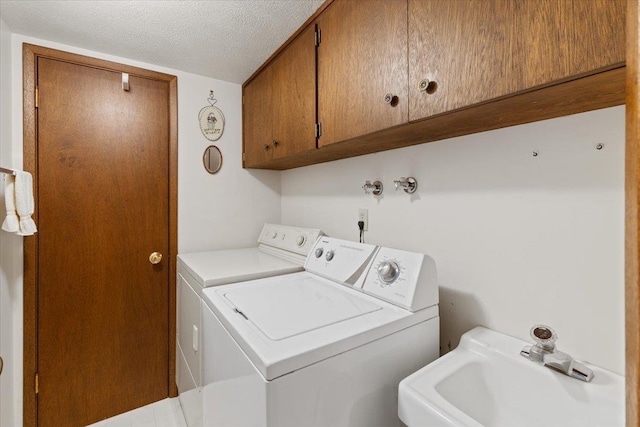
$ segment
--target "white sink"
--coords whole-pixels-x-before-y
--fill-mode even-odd
[[[531,344],[482,327],[478,327],[463,335],[459,345],[456,349],[406,378],[399,384],[399,418],[410,427],[470,426],[519,427],[559,426],[566,427],[605,427],[624,426],[625,400],[623,376],[586,364],[594,373],[594,379],[588,383],[567,376],[522,357],[519,352],[526,345]]]

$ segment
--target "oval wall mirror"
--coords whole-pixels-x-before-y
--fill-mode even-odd
[[[220,169],[222,165],[222,154],[220,150],[217,146],[211,145],[206,148],[203,155],[203,163],[205,168],[208,173],[212,174],[216,174]]]

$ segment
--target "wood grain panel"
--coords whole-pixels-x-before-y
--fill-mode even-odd
[[[152,266],[147,259],[151,251],[169,255],[168,160],[169,87],[167,82],[130,76],[131,92],[121,90],[121,74],[40,57],[38,61],[38,81],[40,104],[38,110],[39,244],[38,305],[38,368],[40,383],[38,402],[39,426],[62,426],[85,425],[168,397],[168,262]]]
[[[482,102],[509,94],[508,84],[510,61],[508,54],[512,6],[510,2],[501,0],[476,0],[454,1],[426,0],[409,0],[409,120],[414,121]],[[431,94],[419,90],[419,82],[424,79],[436,82],[438,88]]]
[[[141,404],[131,395],[139,394],[140,388],[146,388],[148,383],[129,388],[129,384],[138,373],[152,370],[157,384],[164,390],[158,398],[176,394],[175,377],[175,332],[175,308],[169,305],[175,302],[175,259],[177,247],[177,78],[173,76],[51,49],[25,44],[23,48],[24,110],[24,168],[34,175],[36,209],[34,216],[41,230],[34,236],[25,238],[24,279],[24,421],[23,425],[31,427],[38,425],[84,425],[85,421],[69,421],[65,416],[65,408],[54,405],[57,412],[52,416],[37,412],[36,402],[46,405],[51,403],[51,387],[62,387],[58,402],[70,401],[70,405],[86,405],[90,408],[101,406],[107,411],[108,400],[102,399],[105,385],[102,381],[91,381],[114,364],[112,360],[95,361],[93,356],[86,354],[86,359],[93,363],[89,374],[78,365],[72,368],[85,374],[85,380],[93,383],[91,388],[81,397],[73,398],[78,371],[59,381],[46,373],[41,372],[39,397],[36,401],[33,377],[38,370],[38,343],[36,325],[43,326],[43,321],[49,317],[41,332],[46,334],[46,329],[51,327],[51,318],[59,328],[87,312],[87,306],[76,311],[70,308],[58,316],[38,315],[39,276],[45,251],[51,253],[51,239],[61,241],[70,248],[70,252],[60,251],[55,255],[60,261],[52,261],[47,254],[48,270],[63,271],[65,279],[55,286],[67,286],[71,278],[78,275],[86,263],[81,262],[80,256],[97,255],[92,259],[101,272],[91,277],[97,281],[86,281],[86,292],[95,291],[95,295],[88,295],[74,303],[88,305],[105,292],[97,283],[101,277],[107,277],[111,286],[122,273],[121,269],[109,267],[110,251],[95,254],[83,253],[73,260],[74,243],[82,238],[86,224],[71,222],[65,231],[52,235],[50,226],[44,227],[40,219],[50,224],[52,216],[51,209],[44,206],[39,196],[40,189],[45,199],[53,197],[72,205],[78,200],[96,198],[96,205],[106,203],[110,193],[121,191],[129,169],[150,178],[149,181],[139,179],[141,185],[145,182],[156,188],[150,191],[165,199],[156,206],[168,216],[163,220],[169,224],[167,232],[158,233],[167,248],[163,267],[154,269],[152,275],[173,276],[159,289],[160,297],[165,302],[157,306],[151,298],[129,304],[127,315],[121,316],[116,311],[100,316],[96,310],[95,315],[116,325],[126,324],[125,329],[134,334],[135,338],[126,349],[128,353],[118,350],[118,340],[111,340],[111,354],[118,353],[115,359],[139,355],[141,351],[155,352],[156,356],[146,358],[134,367],[124,369],[131,378],[119,382],[118,375],[123,370],[115,369],[108,372],[109,377],[105,382],[116,387],[118,391],[118,400],[129,408]],[[46,96],[41,92],[41,114],[34,106],[34,91],[37,79],[37,58],[54,58],[62,60],[65,66],[80,67],[73,64],[85,64],[94,72],[105,72],[102,70],[118,70],[109,74],[115,75],[116,94],[123,93],[119,81],[120,72],[129,72],[132,84],[132,95],[151,95],[150,105],[142,106],[141,112],[125,103],[111,103],[112,97],[101,96],[93,91],[86,97],[91,99],[89,108],[76,115],[69,113],[73,108],[81,108],[83,104],[74,102],[74,92],[87,86],[79,79],[78,85],[58,96],[64,105],[52,110],[61,117],[57,120],[44,114],[53,92],[45,90]],[[53,121],[58,132],[73,121],[83,121],[84,126],[107,127],[115,124],[124,135],[121,142],[130,136],[137,140],[132,144],[120,144],[136,151],[140,146],[139,140],[145,140],[160,132],[165,143],[161,155],[167,160],[164,166],[158,165],[168,177],[163,185],[147,173],[147,165],[141,165],[145,157],[158,155],[158,150],[126,156],[126,160],[116,166],[114,158],[123,153],[121,149],[109,150],[122,135],[109,135],[99,132],[92,135],[85,135],[86,139],[70,137],[64,141],[64,148],[58,157],[46,156],[39,158],[40,150],[56,150],[51,143],[37,143],[36,122],[41,119]],[[93,185],[99,175],[118,169],[118,177],[107,181],[95,192],[63,200],[61,193],[78,193],[68,181],[73,177],[71,163],[80,161],[87,153],[78,150],[79,156],[67,156],[73,146],[91,143],[91,139],[100,141],[92,146],[93,154],[102,153],[85,185]],[[98,240],[101,232],[114,225],[116,215],[98,215],[86,215],[85,221],[95,225],[83,244],[92,245]],[[90,321],[79,325],[59,339],[54,339],[53,343],[62,348],[70,348],[70,358],[83,349],[83,345],[77,347],[78,329],[88,328],[97,335],[101,330],[91,328]],[[58,185],[53,192],[50,186],[56,182],[47,179],[47,186],[42,187],[46,173],[40,174],[47,162],[63,161],[67,167],[64,185]],[[136,319],[143,318],[143,332],[136,330],[137,324],[127,321],[132,313]],[[163,115],[162,121],[144,120],[141,116],[150,113]],[[110,233],[109,237],[116,243],[127,238],[126,233]],[[128,257],[128,247],[117,247],[117,257]],[[153,319],[153,315],[147,316],[152,311],[161,314],[165,320],[159,324]],[[163,345],[159,348],[149,342],[160,335]],[[55,214],[69,222],[71,217],[61,210]],[[144,189],[131,196],[136,199],[150,193]],[[134,215],[136,222],[150,219],[149,215]],[[120,203],[120,209],[128,209],[128,195]],[[52,292],[52,284],[44,284],[43,295]],[[124,120],[115,123],[109,119],[114,115],[121,115]],[[127,293],[117,291],[122,287],[114,286],[113,292],[125,298]],[[131,122],[148,126],[138,126],[138,131],[131,131]],[[53,136],[44,128],[40,128],[44,138]],[[103,108],[103,114],[91,114],[93,108],[98,109]],[[97,345],[103,349],[110,342],[106,339]],[[63,375],[69,372],[68,367],[53,375]],[[81,408],[76,415],[81,416],[90,409]],[[135,299],[135,293],[142,289],[134,290],[127,295]],[[64,264],[73,262],[73,267],[66,270]],[[84,347],[85,352],[91,353],[93,346]],[[45,303],[43,310],[51,310],[52,306]],[[76,83],[75,79],[63,80],[68,84]],[[42,208],[47,212],[44,219],[40,215]],[[91,341],[100,339],[96,337],[84,337]],[[165,366],[157,370],[157,361]],[[129,276],[129,281],[136,281],[136,276]],[[162,329],[157,335],[154,329],[158,327]],[[127,169],[127,162],[136,164]],[[127,259],[127,265],[137,262]],[[105,256],[108,261],[102,262],[101,256]],[[44,245],[40,238],[50,242]],[[134,361],[124,361],[130,366]],[[118,200],[112,200],[112,204],[118,204]],[[92,162],[84,162],[86,166]]]
[[[626,0],[573,0],[573,23],[571,61],[571,73],[575,75],[586,73],[592,73],[596,70],[610,68],[625,63],[625,18]]]
[[[277,142],[272,146],[273,158],[280,158],[303,151],[316,149],[315,125],[316,121],[316,66],[315,27],[311,25],[277,57],[271,65],[271,81],[273,101],[272,110],[273,118],[273,139]]]
[[[510,26],[511,34],[510,38],[511,42],[509,63],[511,68],[508,74],[510,83],[509,92],[514,93],[562,80],[570,76],[570,36],[573,23],[571,14],[572,8],[572,1],[544,0],[510,0],[513,8],[513,20]]]
[[[272,67],[267,67],[243,88],[243,167],[249,167],[269,161],[273,158],[273,150],[271,145],[273,138],[273,117],[272,74]]]
[[[589,111],[623,104],[625,97],[625,68],[613,70],[553,86],[549,86],[517,95],[496,100],[479,105],[432,117],[428,119],[394,127],[324,147],[314,151],[255,166],[259,168],[283,170],[372,153],[490,130]]]
[[[317,143],[323,146],[408,122],[407,81],[407,5],[405,0],[335,0],[320,16],[317,22],[321,32],[321,43],[318,49],[318,117],[322,127],[322,134]],[[384,96],[389,93],[397,97],[397,101],[386,105]]]
[[[639,57],[640,45],[640,8],[637,0],[627,0],[627,6],[626,85],[626,146],[625,161],[626,165],[625,184],[626,205],[625,244],[625,316],[626,366],[625,370],[626,390],[626,427],[640,427],[640,234],[640,112],[639,105],[640,71]]]

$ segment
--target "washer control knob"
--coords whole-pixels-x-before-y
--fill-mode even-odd
[[[315,256],[316,258],[320,258],[322,256],[323,252],[323,248],[317,248],[315,252]]]
[[[298,246],[303,246],[306,241],[306,236],[304,235],[299,235],[296,241]]]
[[[400,272],[400,269],[398,265],[395,261],[384,261],[379,264],[377,268],[377,272],[379,277],[384,283],[389,284],[393,283],[399,276]]]
[[[331,250],[326,253],[326,259],[327,261],[331,261],[334,257],[334,252],[335,251]]]
[[[274,239],[277,237],[278,234],[275,230],[273,233],[272,231],[271,238]]]

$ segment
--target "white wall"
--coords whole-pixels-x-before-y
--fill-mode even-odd
[[[15,393],[14,382],[14,374],[17,369],[21,369],[20,361],[15,358],[14,351],[14,335],[13,306],[18,294],[16,283],[16,271],[14,267],[19,262],[13,249],[21,244],[21,238],[0,231],[0,356],[4,361],[4,368],[0,378],[0,426],[14,426],[14,397]],[[11,33],[4,21],[0,20],[0,166],[7,167],[12,166],[11,115],[12,106],[11,79]],[[4,220],[6,213],[4,200],[4,176],[0,175],[0,222]]]
[[[7,142],[3,120],[2,160],[15,168],[22,168],[22,42],[58,49],[172,74],[178,76],[178,137],[179,141],[178,200],[178,251],[183,252],[254,245],[264,222],[278,222],[280,218],[280,173],[273,171],[246,171],[241,168],[241,86],[218,80],[127,59],[14,34],[11,37],[11,94],[12,140]],[[9,282],[13,300],[13,358],[15,366],[13,382],[15,421],[5,426],[22,425],[22,312],[22,238],[14,238],[6,244],[3,234],[2,272],[9,270],[16,272]],[[224,161],[221,171],[215,175],[210,175],[202,168],[202,153],[209,144],[199,130],[198,111],[208,104],[209,90],[214,90],[217,106],[223,111],[226,121],[224,134],[216,143],[223,153]],[[1,103],[5,107],[4,82]],[[3,70],[6,63],[3,43]],[[3,310],[3,330],[5,315]]]
[[[368,243],[427,253],[436,259],[439,273],[442,353],[456,347],[461,334],[475,326],[482,325],[527,340],[530,327],[537,322],[553,326],[559,336],[558,347],[576,357],[620,373],[624,373],[624,187],[624,106],[535,123],[282,172],[282,222],[318,227],[331,236],[358,240],[357,219],[358,208],[369,209],[369,229],[365,238]],[[393,180],[412,175],[419,181],[418,192],[411,196],[394,190]],[[380,201],[360,189],[365,180],[381,180],[386,188]],[[606,144],[602,151],[595,150],[597,142]]]

